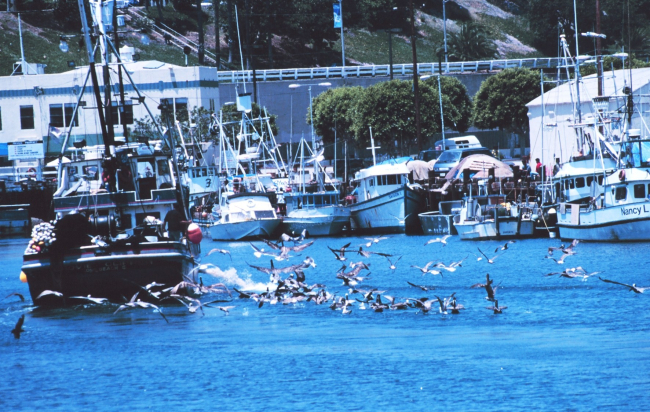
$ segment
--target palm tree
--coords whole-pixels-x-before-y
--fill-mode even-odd
[[[459,33],[451,33],[451,38],[449,42],[450,56],[461,61],[475,61],[495,58],[497,51],[493,41],[489,39],[486,31],[484,27],[474,22],[468,22],[461,24]]]

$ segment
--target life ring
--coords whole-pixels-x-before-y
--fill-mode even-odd
[[[30,178],[36,178],[37,173],[35,168],[31,167],[27,170],[27,173]]]
[[[255,202],[251,199],[248,199],[247,201],[247,205],[249,208],[253,208],[255,206]]]
[[[626,175],[625,170],[621,170],[619,173],[619,179],[621,182],[625,181],[626,177]]]

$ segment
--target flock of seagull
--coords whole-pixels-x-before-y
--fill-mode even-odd
[[[354,261],[356,257],[369,258],[376,256],[386,258],[390,270],[394,272],[402,257],[369,249],[389,237],[364,238],[367,242],[353,247],[351,241],[340,247],[326,246],[342,265],[332,278],[340,280],[346,289],[344,293],[338,290],[332,294],[325,284],[307,283],[305,272],[317,266],[315,260],[308,256],[299,263],[277,268],[273,261],[282,262],[294,257],[314,244],[314,240],[305,243],[305,232],[295,238],[285,234],[276,242],[260,239],[269,249],[250,243],[255,258],[270,257],[270,267],[246,263],[252,268],[268,275],[271,283],[264,292],[255,292],[233,288],[238,298],[252,300],[259,307],[278,304],[286,305],[310,302],[316,305],[325,305],[344,314],[350,314],[354,310],[370,310],[376,312],[413,309],[424,314],[434,311],[444,315],[461,313],[465,306],[457,302],[456,293],[444,297],[429,295],[436,287],[405,281],[409,286],[427,294],[427,296],[398,298],[376,288],[361,288],[361,284],[371,277],[370,262]],[[192,313],[204,313],[204,308],[215,307],[228,315],[235,305],[224,306],[220,304],[233,302],[233,295],[224,283],[204,285],[201,275],[198,283],[191,281],[194,272],[204,272],[215,265],[206,264],[198,266],[185,276],[185,280],[174,286],[168,286],[154,282],[144,286],[127,301],[116,304],[104,298],[88,296],[65,296],[60,292],[49,290],[43,291],[35,300],[36,305],[43,296],[53,296],[65,300],[64,304],[77,303],[84,305],[117,305],[114,314],[131,309],[152,309],[169,323],[159,304],[169,301],[180,303]],[[422,275],[438,275],[442,278],[445,273],[454,273],[470,255],[447,264],[441,261],[429,261],[424,266],[410,265]],[[493,279],[487,273],[485,282],[473,284],[470,288],[484,289],[486,293],[485,299],[492,304],[485,308],[496,314],[502,314],[508,306],[501,306],[496,296],[500,284],[495,285]],[[549,247],[546,257],[562,265],[567,258],[575,255],[579,240],[574,240],[569,246]],[[602,272],[589,272],[580,266],[546,274],[570,279],[579,278],[583,281]],[[477,246],[476,260],[494,264],[497,258],[504,254],[515,241],[510,240],[495,249],[491,258]],[[650,287],[640,287],[598,277],[601,281],[621,286],[634,293],[642,293]],[[20,339],[25,319],[24,313],[11,331],[16,339]],[[448,235],[428,240],[423,246],[440,243],[443,247],[447,245]],[[206,256],[218,253],[232,257],[229,250],[216,248],[209,251]],[[10,293],[5,299],[16,296],[23,302],[25,297],[18,293]],[[221,298],[205,301],[205,296]],[[558,252],[562,254],[558,260]]]

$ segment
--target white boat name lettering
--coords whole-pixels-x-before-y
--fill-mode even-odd
[[[623,216],[634,215],[641,215],[642,213],[646,213],[650,212],[650,210],[647,205],[643,205],[642,207],[622,208],[621,207],[621,212]]]

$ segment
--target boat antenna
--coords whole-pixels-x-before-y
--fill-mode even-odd
[[[242,50],[240,31],[239,25],[238,12],[237,6],[235,3],[235,17],[237,30],[237,34],[239,47],[241,63],[242,75],[243,81],[244,93],[246,93],[246,86],[244,68],[244,62]]]

